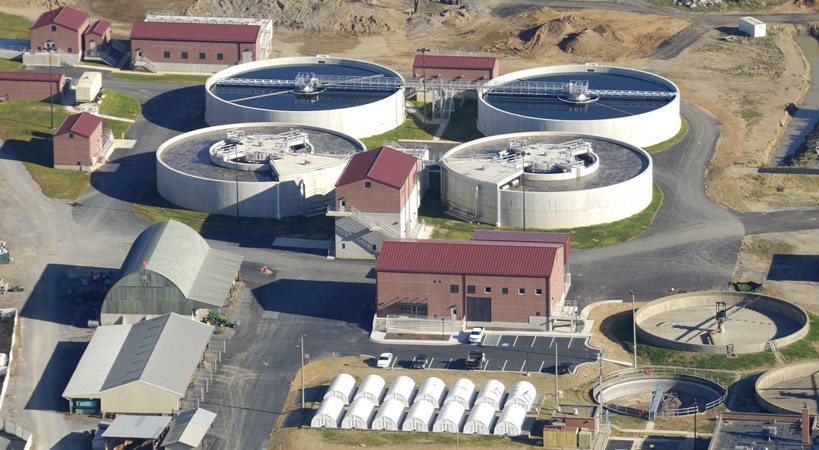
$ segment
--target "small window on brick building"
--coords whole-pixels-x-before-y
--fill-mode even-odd
[[[524,295],[526,292],[525,288],[519,288],[518,291],[519,295]]]
[[[70,139],[73,139],[74,138],[74,134],[73,133],[69,133],[69,135],[68,135]]]
[[[51,31],[53,32],[57,31],[57,27],[54,25],[51,26]]]
[[[205,60],[206,58],[206,53],[204,52],[199,52],[198,56],[200,60]]]
[[[366,188],[370,188],[371,186],[371,182],[369,181],[365,181],[364,183],[364,187]]]
[[[450,284],[450,293],[458,293],[459,291],[459,285],[455,284]]]
[[[538,288],[536,290],[536,295],[542,295],[542,289]]]
[[[224,54],[222,53],[217,53],[216,55],[216,59],[222,61],[220,60],[224,60]]]
[[[74,50],[70,47],[68,47],[67,50],[68,53],[72,53],[73,51]]]
[[[507,287],[503,287],[501,292],[503,293],[501,294],[508,294],[508,289]]]
[[[472,294],[474,294],[476,290],[475,286],[473,285],[468,285],[467,288],[467,293]]]
[[[168,59],[171,57],[171,52],[169,51],[163,51],[163,58]]]
[[[181,59],[188,59],[188,52],[181,52]]]
[[[484,293],[488,293],[487,294],[492,292],[492,288],[490,287],[485,287],[484,289]]]

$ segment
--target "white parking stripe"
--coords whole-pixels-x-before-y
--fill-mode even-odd
[[[514,340],[512,344],[512,347],[515,347],[516,344],[519,337],[520,336],[516,335]]]
[[[448,369],[452,361],[452,359],[451,357],[447,363],[445,368]]]
[[[485,371],[488,366],[489,362],[489,361],[488,357],[484,362],[483,367],[480,369],[483,371]]]
[[[530,348],[533,347],[534,347],[536,340],[538,336],[535,336],[530,347]]]
[[[538,372],[542,372],[543,367],[545,363],[545,361],[542,361],[539,370],[538,368]]]
[[[501,371],[505,371],[505,367],[506,367],[508,361],[506,360],[505,360],[503,365],[501,369]]]
[[[526,364],[526,362],[525,360],[522,364],[522,365],[519,371],[522,372],[523,372]]]
[[[390,365],[390,369],[392,369],[394,367],[398,360],[398,355],[395,355],[392,364]]]
[[[555,337],[553,336],[550,342],[549,348],[551,348],[554,342]]]
[[[567,349],[570,348],[573,340],[573,337],[570,337],[569,344],[568,342]]]
[[[426,367],[432,367],[433,362],[435,358],[433,358],[435,357],[431,358]]]

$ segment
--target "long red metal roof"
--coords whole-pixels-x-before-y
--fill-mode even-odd
[[[415,55],[413,63],[413,68],[431,68],[444,69],[467,70],[492,70],[495,66],[497,61],[495,57],[460,56],[446,55]]]
[[[424,240],[389,240],[384,243],[376,265],[376,272],[447,274],[546,278],[551,276],[557,251],[556,247],[534,246],[520,243],[500,242]]]
[[[93,23],[89,28],[88,33],[92,33],[96,35],[103,36],[111,27],[111,23],[106,20],[102,19]]]
[[[56,136],[65,134],[70,132],[87,138],[91,136],[96,129],[102,125],[102,119],[97,116],[86,112],[67,116],[54,134]]]
[[[22,81],[45,82],[49,81],[58,82],[62,80],[64,76],[62,73],[56,72],[49,73],[49,72],[12,71],[11,71],[0,72],[0,80],[13,81]]]
[[[30,28],[33,29],[52,24],[57,25],[76,31],[85,31],[80,29],[89,18],[88,14],[72,8],[63,6],[59,8],[42,13]]]
[[[131,39],[175,41],[212,42],[241,43],[255,43],[258,37],[260,29],[258,25],[201,23],[151,22],[138,21],[133,23],[130,36]]]
[[[336,187],[367,179],[398,189],[402,186],[415,166],[417,158],[389,147],[381,147],[381,148],[355,154],[350,160],[336,183]]]

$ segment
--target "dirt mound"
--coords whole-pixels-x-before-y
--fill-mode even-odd
[[[567,53],[580,55],[587,57],[599,57],[610,53],[612,45],[607,42],[605,38],[595,31],[588,29],[584,29],[578,32],[570,34],[558,44],[559,48]]]

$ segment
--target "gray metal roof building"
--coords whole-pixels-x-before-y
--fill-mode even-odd
[[[201,408],[183,411],[179,413],[167,434],[162,442],[162,446],[167,450],[187,450],[200,448],[202,442],[216,417],[216,413]]]
[[[97,329],[77,366],[62,396],[70,401],[72,412],[77,401],[93,401],[101,413],[169,414],[179,409],[179,401],[184,395],[213,333],[213,327],[183,316],[171,313],[133,324],[102,326]]]
[[[158,440],[164,433],[171,419],[167,416],[120,415],[119,414],[112,422],[102,435],[105,439],[128,439],[151,440]]]
[[[174,312],[179,314],[190,315],[194,309],[222,307],[229,296],[243,258],[237,255],[211,248],[203,238],[191,228],[179,222],[170,220],[154,224],[145,229],[134,242],[120,270],[117,280],[105,297],[101,312],[101,321],[103,325],[134,322],[143,318]]]

